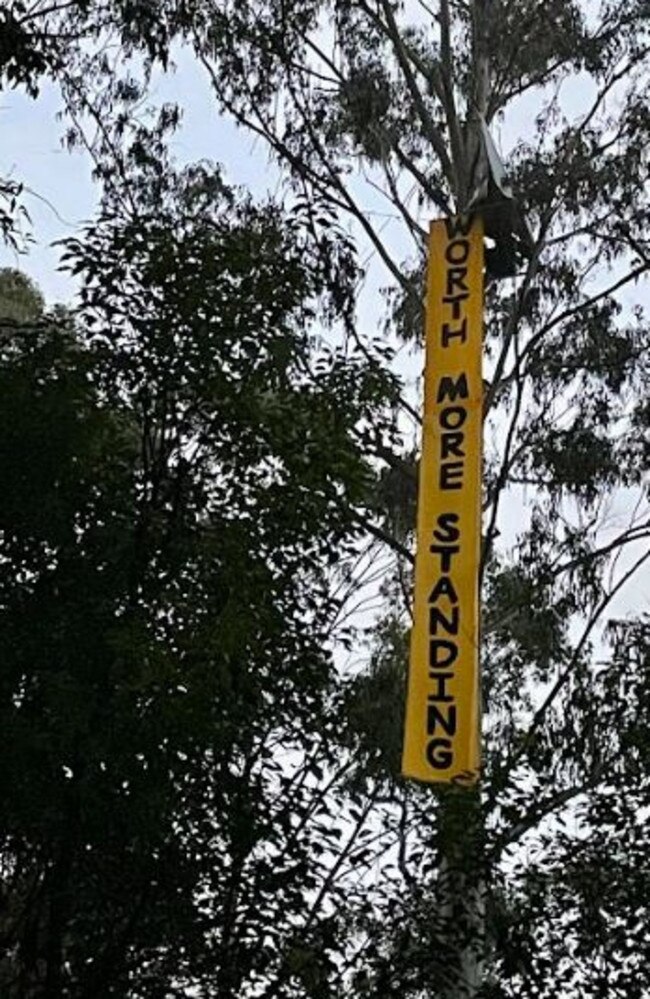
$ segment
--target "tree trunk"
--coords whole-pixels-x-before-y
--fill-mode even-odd
[[[491,0],[474,0],[472,7],[472,72],[469,91],[467,98],[468,111],[465,136],[464,162],[457,165],[458,174],[463,180],[458,210],[462,212],[466,210],[476,187],[481,167],[481,155],[483,144],[481,131],[482,121],[487,118],[491,89],[489,43],[489,24]]]
[[[486,875],[484,861],[484,831],[479,789],[453,788],[444,794],[441,805],[439,860],[442,936],[448,957],[448,974],[439,989],[440,999],[476,999],[483,984],[488,942],[488,930],[486,920]],[[489,22],[493,0],[473,0],[471,7],[472,21],[472,67],[464,147],[464,162],[456,165],[458,177],[464,179],[460,189],[460,212],[465,209],[473,193],[482,145],[481,126],[488,112],[491,89],[489,45]]]
[[[439,881],[441,901],[441,927],[447,973],[439,989],[440,999],[469,999],[478,995],[483,981],[487,938],[485,903],[486,886],[483,859],[483,829],[479,790],[451,789],[442,797],[439,854]]]

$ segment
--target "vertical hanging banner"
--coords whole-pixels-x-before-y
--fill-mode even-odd
[[[478,779],[480,763],[479,646],[479,568],[481,537],[482,346],[484,243],[481,217],[459,216],[433,222],[430,230],[426,310],[426,347],[423,438],[419,477],[414,607],[402,769],[404,776],[428,782],[472,784]]]

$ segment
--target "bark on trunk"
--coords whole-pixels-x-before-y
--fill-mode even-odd
[[[441,999],[474,999],[479,993],[484,977],[487,937],[485,902],[485,883],[483,859],[483,830],[479,794],[477,790],[452,789],[443,798],[441,813],[439,860],[439,885],[442,902],[441,911],[443,944],[445,948],[447,973],[439,991]]]

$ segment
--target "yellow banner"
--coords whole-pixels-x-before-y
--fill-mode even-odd
[[[423,781],[472,784],[477,780],[480,765],[479,642],[479,562],[480,558],[482,405],[483,219],[460,216],[432,223],[430,233],[426,312],[426,351],[423,438],[419,480],[414,608],[403,757],[403,775]]]

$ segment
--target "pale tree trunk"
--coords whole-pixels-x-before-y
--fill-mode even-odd
[[[445,970],[436,992],[437,999],[472,999],[478,995],[484,978],[487,937],[485,902],[486,885],[483,858],[483,831],[479,795],[477,790],[454,789],[445,794],[442,802],[439,853],[439,871],[441,944],[444,948],[441,964]]]
[[[436,988],[436,999],[476,999],[484,982],[487,951],[489,944],[486,914],[486,882],[484,862],[483,818],[478,790],[452,789],[442,797],[439,853],[440,923],[446,952],[442,960],[447,972]],[[452,159],[456,175],[456,201],[459,212],[465,210],[475,188],[482,144],[481,120],[487,117],[491,89],[489,43],[489,22],[492,0],[472,0],[472,76],[460,163],[458,148],[452,148]],[[449,0],[440,0],[442,36],[443,70],[448,78],[449,107],[447,117],[457,119],[453,91],[453,66],[451,53]],[[444,66],[446,48],[449,52],[447,65]]]
[[[472,17],[472,74],[468,99],[468,113],[466,125],[466,138],[463,152],[465,161],[461,164],[455,164],[457,171],[463,182],[460,187],[458,210],[463,211],[472,195],[478,176],[482,146],[481,131],[481,120],[487,118],[491,90],[489,28],[492,0],[473,0],[471,9]]]

